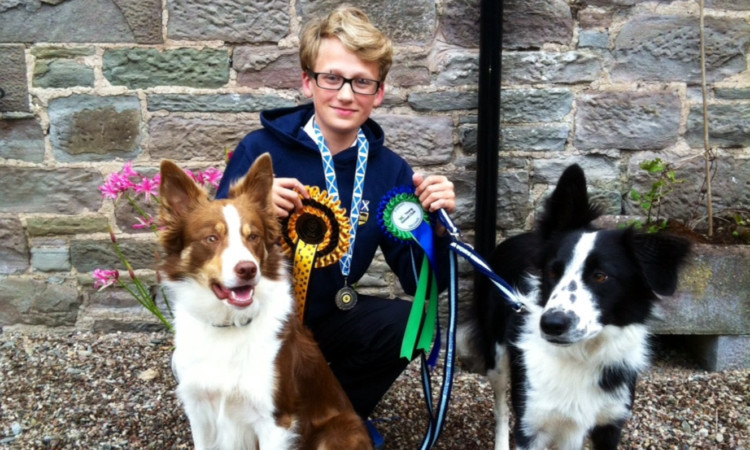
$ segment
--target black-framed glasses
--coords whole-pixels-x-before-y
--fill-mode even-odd
[[[330,73],[319,73],[308,71],[309,75],[314,79],[318,87],[328,90],[340,90],[346,82],[348,83],[354,93],[366,95],[375,95],[378,91],[382,83],[381,81],[364,78],[346,78],[336,74]]]

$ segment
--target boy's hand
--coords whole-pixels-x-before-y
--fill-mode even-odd
[[[309,193],[304,185],[300,181],[295,178],[274,178],[273,191],[273,202],[276,208],[277,214],[281,219],[287,217],[295,210],[303,207],[301,196],[306,199],[310,197]]]

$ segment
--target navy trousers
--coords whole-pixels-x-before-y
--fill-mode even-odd
[[[412,302],[396,299],[387,299],[359,294],[357,306],[347,312],[338,310],[313,324],[307,324],[311,330],[332,370],[348,395],[356,411],[363,419],[367,418],[380,400],[409,363],[407,359],[400,357],[400,349]]]

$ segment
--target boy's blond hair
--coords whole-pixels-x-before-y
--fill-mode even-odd
[[[377,63],[379,70],[379,81],[384,81],[392,65],[393,51],[391,40],[371,23],[367,15],[360,9],[347,5],[341,5],[334,10],[325,18],[311,20],[301,33],[300,42],[300,63],[303,71],[313,71],[318,54],[322,39],[326,38],[335,37],[341,41],[345,48],[354,53],[362,60]]]

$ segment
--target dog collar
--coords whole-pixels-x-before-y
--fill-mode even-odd
[[[245,322],[238,325],[231,323],[216,324],[212,323],[211,325],[214,327],[220,328],[235,327],[243,327],[248,325],[252,322],[252,318],[248,318]]]

